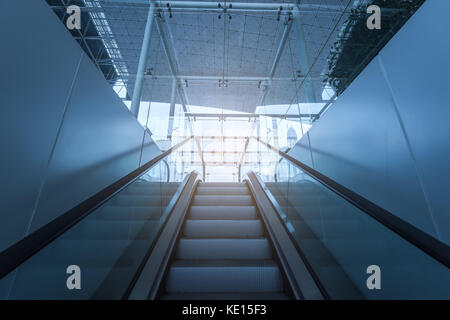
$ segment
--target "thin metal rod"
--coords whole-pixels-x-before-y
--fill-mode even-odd
[[[283,118],[281,119],[290,118],[307,118],[314,117],[317,115],[315,114],[232,114],[210,113],[185,113],[186,118],[187,117],[202,118],[218,118],[222,119],[231,118],[257,118],[261,116],[269,117],[274,118]]]
[[[246,81],[250,82],[253,81],[269,81],[270,78],[266,76],[255,77],[235,76],[224,76],[226,77],[218,76],[209,76],[187,75],[177,75],[177,79],[183,80],[194,81],[216,81],[225,79],[231,81]],[[277,77],[270,79],[274,82],[279,81],[292,81],[304,79],[304,77]],[[168,79],[172,79],[176,77],[169,75],[144,75],[147,77],[158,80],[159,79],[163,80]],[[322,80],[324,77],[310,77],[313,79],[318,80]],[[124,76],[125,78],[130,77],[134,77],[134,74],[128,74]]]

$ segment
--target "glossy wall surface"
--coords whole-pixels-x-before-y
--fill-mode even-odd
[[[121,299],[127,294],[127,290],[132,284],[142,262],[156,240],[170,213],[171,209],[183,187],[182,183],[185,179],[186,175],[179,172],[180,167],[175,159],[181,155],[176,151],[154,165],[132,183],[115,195],[10,273],[7,277],[0,279],[0,289],[5,290],[4,299]],[[74,265],[78,266],[81,274],[79,285],[80,290],[68,290],[66,268]]]
[[[450,11],[450,1],[427,1],[391,40],[321,118],[295,146],[290,155],[391,212],[443,242],[450,244],[450,198],[446,195],[450,176],[450,150],[449,146],[450,128],[448,121],[450,114],[446,85],[449,71],[450,41],[442,34],[450,28],[450,21],[447,16]]]
[[[118,97],[96,68],[43,0],[0,1],[0,37],[4,45],[0,51],[0,145],[1,149],[0,166],[1,183],[0,188],[0,250],[5,249],[25,236],[123,176],[160,153],[159,149],[137,121]]]

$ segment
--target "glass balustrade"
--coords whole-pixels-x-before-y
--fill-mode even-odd
[[[328,295],[334,299],[450,299],[450,273],[447,267],[439,262],[320,183],[297,166],[255,140],[249,144],[249,150],[258,150],[258,154],[247,154],[241,172],[245,175],[250,169],[258,174],[280,206],[283,221],[292,238],[311,266]],[[380,289],[374,288],[375,279],[370,277],[378,266],[380,273]]]
[[[140,177],[41,250],[0,281],[0,287],[8,288],[7,297],[13,299],[120,299],[124,295],[146,254],[151,248],[169,213],[168,207],[170,202],[188,173],[180,155],[183,151],[184,145],[157,163]],[[68,266],[79,266],[81,290],[69,290],[70,285],[74,283],[70,277],[74,270]]]

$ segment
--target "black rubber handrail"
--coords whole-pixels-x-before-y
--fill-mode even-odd
[[[0,253],[0,279],[4,277],[47,245],[73,226],[91,213],[144,174],[153,166],[190,140],[191,136],[152,159],[140,167],[113,183],[45,225],[30,234],[24,238]]]
[[[252,138],[264,145],[301,169],[307,174],[320,183],[376,220],[427,254],[446,266],[450,268],[450,247],[444,243],[426,233],[395,215],[342,185],[317,171],[286,153],[282,152],[277,148],[256,137],[252,136]]]
[[[163,222],[154,238],[153,242],[149,247],[129,285],[122,296],[122,300],[129,300],[132,291],[135,285],[142,273],[148,260],[151,255],[156,244],[169,219],[169,217],[176,206],[179,202],[181,194],[185,191],[189,183],[192,183],[195,189],[195,182],[199,174],[194,170],[188,175],[184,179],[177,189],[175,193],[172,197],[170,202],[164,211],[161,217]]]

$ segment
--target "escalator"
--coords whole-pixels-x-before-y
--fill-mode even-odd
[[[259,183],[269,198],[297,250],[305,260],[325,297],[331,299],[450,299],[450,251],[449,246],[419,229],[390,212],[278,149],[257,138],[252,138],[253,147],[257,146],[262,159],[271,159],[273,166],[271,171],[249,166],[243,168],[245,172],[255,170],[247,176]],[[374,285],[373,269],[378,269],[378,287]]]
[[[297,299],[450,299],[449,251],[446,245],[416,229],[388,212],[308,167],[290,156],[256,139],[252,142],[266,148],[264,157],[276,159],[272,175],[255,167],[241,167],[243,183],[210,183],[201,181],[198,172],[184,173],[179,167],[179,152],[190,137],[99,192],[0,253],[0,293],[4,299],[154,299],[173,300],[250,299],[254,300]],[[378,264],[382,271],[382,289],[372,290],[367,285],[367,267]],[[70,265],[81,269],[81,289],[69,289]]]
[[[174,259],[169,267],[163,299],[200,299],[204,300],[219,299],[225,300],[234,299],[287,299],[280,268],[275,258],[270,239],[265,229],[256,206],[246,183],[199,183],[174,254]]]

